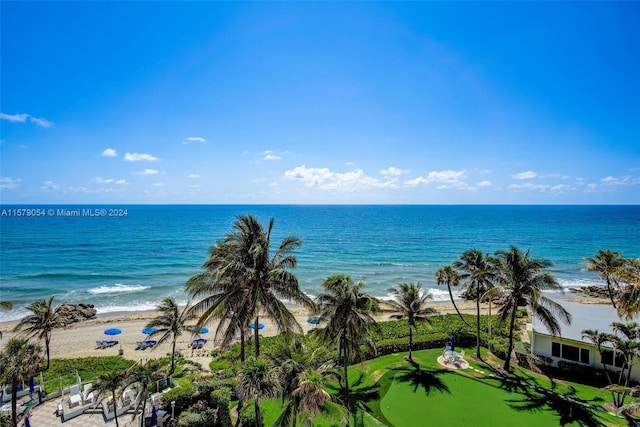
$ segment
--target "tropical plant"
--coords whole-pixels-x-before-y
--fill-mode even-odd
[[[18,385],[40,370],[43,360],[41,353],[43,352],[39,345],[31,343],[27,339],[11,338],[7,342],[3,352],[0,353],[0,372],[2,383],[11,383],[11,415],[12,425],[17,427],[17,397]]]
[[[14,331],[28,338],[36,338],[44,341],[45,345],[46,359],[46,365],[45,369],[49,369],[50,363],[50,343],[52,335],[52,331],[60,325],[59,320],[59,316],[53,308],[54,295],[49,300],[41,299],[35,301],[25,308],[32,313],[25,317],[15,326]]]
[[[607,285],[607,289],[612,305],[617,308],[615,300],[615,293],[612,285],[618,286],[616,278],[616,272],[624,265],[624,261],[621,255],[621,252],[616,252],[609,249],[605,251],[598,249],[593,258],[586,257],[584,258],[587,263],[586,271],[597,271],[599,277],[605,280]]]
[[[620,317],[629,320],[640,313],[640,258],[631,258],[623,260],[623,265],[614,271],[614,275],[615,279],[620,286],[616,301],[617,310]]]
[[[178,337],[183,334],[188,327],[186,323],[195,317],[190,310],[188,304],[184,309],[180,310],[175,300],[169,297],[164,297],[156,309],[160,314],[149,322],[146,326],[149,328],[158,328],[150,336],[159,336],[158,340],[158,344],[171,340],[172,349],[171,356],[171,366],[169,371],[169,375],[173,374],[175,367],[175,361],[176,345]]]
[[[13,309],[12,308],[12,303],[9,301],[0,301],[0,309],[9,310]],[[2,331],[0,331],[0,339],[2,339]]]
[[[475,293],[476,309],[476,358],[481,359],[480,347],[481,343],[480,314],[480,301],[483,295],[493,287],[493,275],[491,262],[491,258],[475,248],[464,252],[461,256],[459,260],[453,262],[453,267],[463,272],[461,278],[467,279],[468,286],[467,293]]]
[[[543,270],[551,264],[547,261],[530,257],[530,250],[524,253],[512,245],[509,251],[497,251],[492,261],[495,276],[494,277],[495,282],[498,286],[488,291],[490,298],[494,292],[501,292],[505,301],[497,314],[500,323],[507,323],[509,328],[509,343],[504,365],[505,370],[510,370],[510,364],[513,347],[516,314],[519,306],[526,306],[537,319],[555,336],[561,332],[559,321],[569,324],[571,320],[571,316],[561,305],[541,293],[546,290],[562,291],[561,287],[553,276]]]
[[[254,400],[255,421],[258,427],[263,425],[261,416],[260,403],[263,399],[276,397],[278,390],[278,381],[277,372],[275,368],[271,366],[267,360],[260,358],[251,358],[243,367],[240,371],[238,377],[238,386],[236,392],[238,396],[242,401],[246,402],[250,399]]]
[[[397,313],[391,314],[390,318],[402,320],[406,319],[409,327],[409,360],[412,360],[413,331],[416,327],[416,321],[423,321],[429,324],[429,320],[427,316],[434,313],[434,309],[427,307],[427,302],[433,298],[432,294],[427,291],[422,291],[422,283],[401,283],[395,288],[388,289],[394,299],[387,302]]]
[[[610,334],[602,332],[595,330],[588,329],[586,330],[582,330],[582,338],[588,338],[596,347],[600,356],[605,350],[605,344],[610,343],[612,338]],[[608,383],[612,384],[611,378],[610,376],[605,358],[602,358],[602,363]]]
[[[452,266],[448,265],[440,268],[435,272],[436,280],[438,285],[446,284],[448,289],[449,295],[454,308],[460,318],[466,325],[470,326],[468,322],[464,318],[458,308],[453,297],[451,288],[459,285],[460,281],[460,276],[456,270]]]
[[[111,394],[111,402],[113,406],[114,416],[116,427],[119,427],[119,423],[117,413],[117,406],[118,394],[125,384],[125,373],[121,371],[112,371],[101,374],[98,378],[100,381],[98,388],[98,393],[105,395],[109,393]]]
[[[350,362],[364,359],[364,348],[369,349],[375,352],[375,346],[370,336],[370,332],[378,329],[376,322],[372,315],[380,311],[379,302],[369,294],[362,292],[363,282],[353,282],[350,277],[343,274],[336,274],[327,278],[321,285],[323,292],[317,297],[320,323],[327,325],[318,331],[321,342],[331,345],[337,344],[339,358],[342,362],[343,372],[344,403],[349,415],[349,384],[347,368]]]
[[[149,385],[154,381],[163,377],[158,360],[152,359],[144,364],[137,364],[127,371],[126,376],[126,380],[128,384],[137,383],[139,386],[141,397],[135,410],[133,420],[137,415],[139,411],[142,415],[140,418],[140,427],[144,427],[144,416],[146,409],[146,404],[149,391]]]
[[[225,342],[229,342],[232,338],[246,329],[251,319],[256,326],[254,330],[255,356],[260,356],[259,332],[258,328],[260,317],[263,313],[272,319],[280,333],[303,332],[295,317],[282,301],[289,300],[305,306],[311,309],[315,308],[313,301],[301,291],[296,277],[290,270],[297,266],[297,258],[291,253],[302,244],[298,237],[288,237],[282,240],[275,253],[271,256],[271,234],[274,222],[272,217],[266,231],[254,215],[242,215],[237,217],[232,232],[228,233],[223,240],[212,247],[209,258],[205,263],[205,272],[190,279],[186,287],[192,296],[207,295],[203,300],[195,304],[191,311],[200,313],[198,324],[203,325],[213,318],[221,318],[225,337]]]

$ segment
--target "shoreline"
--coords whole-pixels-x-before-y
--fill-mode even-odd
[[[136,342],[146,338],[142,331],[150,320],[157,315],[155,310],[150,311],[101,313],[94,319],[73,323],[53,331],[50,348],[51,359],[117,355],[122,347],[124,358],[139,361],[162,357],[170,352],[170,343],[166,342],[158,345],[154,349],[136,350]],[[190,332],[183,333],[178,339],[176,350],[188,358],[200,363],[206,369],[210,359],[208,355],[212,349],[217,348],[215,341],[215,329],[218,323],[214,321],[207,325],[209,332],[200,336],[208,340],[202,350],[192,350],[189,345],[196,336]],[[288,305],[305,334],[315,327],[307,322],[310,314],[306,308],[295,305]],[[0,341],[0,349],[3,349],[8,339],[18,335],[12,331],[18,321],[0,323],[0,329],[3,333],[3,337]],[[455,314],[455,309],[450,301],[434,301],[428,305],[437,310],[439,314]],[[278,332],[272,320],[265,316],[259,319],[266,326],[261,331],[262,336],[275,336]],[[456,304],[463,314],[476,314],[476,305],[474,301],[456,300]],[[119,344],[105,349],[96,349],[96,341],[107,339],[118,340]],[[581,298],[562,298],[565,300],[587,304],[603,304],[596,298]],[[376,320],[381,321],[390,320],[391,311],[382,304],[382,313],[376,316]],[[106,336],[103,330],[114,327],[121,329],[122,333],[115,336]],[[489,314],[489,303],[480,303],[481,314]],[[492,315],[497,312],[498,306],[492,304]]]

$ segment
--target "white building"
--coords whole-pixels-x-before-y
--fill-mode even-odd
[[[596,346],[587,338],[582,337],[582,331],[590,329],[608,333],[614,333],[610,325],[614,322],[628,323],[619,318],[615,309],[610,305],[600,305],[575,303],[562,300],[556,300],[573,316],[571,325],[561,324],[561,334],[554,337],[540,321],[532,318],[531,337],[531,346],[533,354],[550,357],[556,366],[559,361],[566,361],[590,366],[599,369],[603,369],[602,358],[604,357],[608,370],[618,372],[622,366],[622,361],[620,357],[614,357],[613,351],[609,349],[600,354]],[[640,365],[634,365],[632,369],[631,378],[640,382]],[[638,317],[631,320],[638,323]]]

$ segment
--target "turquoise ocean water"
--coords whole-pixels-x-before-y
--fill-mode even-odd
[[[463,251],[474,247],[488,253],[514,245],[531,251],[534,257],[544,258],[553,262],[552,272],[564,287],[601,283],[593,273],[583,271],[585,256],[592,256],[598,248],[622,251],[625,257],[640,257],[640,206],[334,206],[202,205],[60,206],[3,206],[0,218],[0,299],[13,301],[14,310],[0,313],[0,322],[24,317],[24,306],[36,299],[55,295],[57,301],[93,303],[100,313],[154,309],[161,296],[171,296],[186,303],[183,285],[190,276],[198,273],[211,245],[229,231],[238,214],[254,214],[266,225],[270,217],[274,217],[273,242],[278,243],[283,237],[293,235],[302,239],[303,246],[297,251],[298,266],[295,272],[304,291],[311,295],[317,294],[320,282],[330,274],[341,272],[365,281],[368,292],[381,297],[388,296],[387,289],[401,282],[421,282],[431,290],[436,300],[449,298],[446,289],[435,284],[435,270],[456,260]],[[39,216],[16,216],[19,208],[44,209]],[[116,210],[126,210],[126,216],[110,216],[124,213]],[[105,209],[108,216],[103,216],[99,209]],[[65,217],[63,210],[75,215]]]

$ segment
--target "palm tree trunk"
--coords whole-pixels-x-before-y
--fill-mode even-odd
[[[240,356],[241,364],[244,364],[245,360],[245,334],[244,327],[240,328],[240,339],[241,349]]]
[[[175,335],[172,344],[171,363],[171,367],[169,373],[169,375],[173,374],[175,367],[175,356],[176,340],[177,342]]]
[[[262,427],[261,416],[260,408],[258,399],[256,398],[254,398],[254,408],[255,412],[256,424],[258,427]]]
[[[45,370],[48,370],[50,365],[50,336],[46,336],[45,341],[46,357],[47,361]]]
[[[345,404],[347,411],[347,421],[346,425],[348,426],[350,422],[350,411],[349,392],[348,367],[348,354],[346,345],[344,337],[341,337],[341,344],[343,356],[344,379],[345,383]]]
[[[503,367],[505,371],[510,371],[510,364],[511,354],[513,350],[513,337],[515,322],[517,307],[517,303],[511,313],[510,326],[508,351],[505,358],[505,362]]]
[[[12,425],[17,427],[17,391],[18,383],[19,382],[14,379],[12,382],[12,396],[11,403]]]
[[[610,278],[607,276],[606,280],[607,284],[607,288],[609,297],[614,309],[617,309],[616,304],[614,300],[613,292],[611,286]]]
[[[477,313],[476,319],[477,339],[476,352],[476,356],[480,361],[481,359],[480,348],[480,332],[481,334],[480,325],[480,286],[478,282],[477,287],[476,303]]]
[[[116,427],[119,427],[119,423],[117,413],[117,406],[116,395],[115,390],[112,391],[113,397],[114,416]]]
[[[464,318],[458,308],[455,302],[452,294],[451,287],[449,283],[447,283],[448,290],[450,297],[452,303],[457,313],[460,318],[467,326],[471,326]]]
[[[255,350],[255,354],[256,358],[258,358],[260,354],[259,343],[259,326],[258,328],[259,322],[259,317],[257,314],[255,319],[254,326],[254,334]]]
[[[409,360],[412,361],[412,328],[410,324],[409,327]]]

